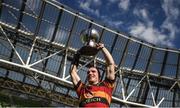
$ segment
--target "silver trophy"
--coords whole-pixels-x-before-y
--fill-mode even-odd
[[[98,44],[99,38],[100,37],[98,31],[97,30],[93,28],[88,28],[90,29],[83,30],[80,35],[81,40],[84,45],[80,50],[81,54],[87,56],[93,56],[97,54],[98,52],[97,48],[96,47],[97,42]]]

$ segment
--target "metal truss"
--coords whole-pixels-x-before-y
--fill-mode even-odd
[[[33,96],[42,98],[47,100],[56,102],[65,104],[69,106],[78,106],[78,100],[75,98],[69,97],[63,94],[61,94],[49,91],[50,90],[46,90],[42,88],[38,88],[34,86],[26,84],[24,84],[20,82],[8,79],[0,78],[0,86],[2,90],[5,89],[11,90],[22,93],[22,94],[26,94],[31,95]]]

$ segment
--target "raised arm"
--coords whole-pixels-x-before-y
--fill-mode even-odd
[[[77,73],[77,69],[79,61],[80,56],[81,55],[77,53],[76,55],[75,53],[72,63],[71,68],[71,72],[70,73],[73,84],[76,86],[80,80],[80,78],[78,74]]]
[[[114,80],[115,78],[115,64],[112,56],[108,50],[104,47],[104,44],[100,43],[97,45],[98,49],[101,49],[103,53],[106,60],[107,66],[107,70],[106,77],[111,80]]]

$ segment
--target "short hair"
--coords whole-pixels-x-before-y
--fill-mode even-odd
[[[98,73],[99,81],[101,78],[101,73],[99,68],[95,66],[89,66],[89,68],[96,68],[96,69]]]

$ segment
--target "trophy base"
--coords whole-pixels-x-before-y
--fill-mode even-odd
[[[80,50],[81,55],[89,56],[93,56],[97,54],[98,52],[98,51],[95,47],[87,46],[83,46]]]

